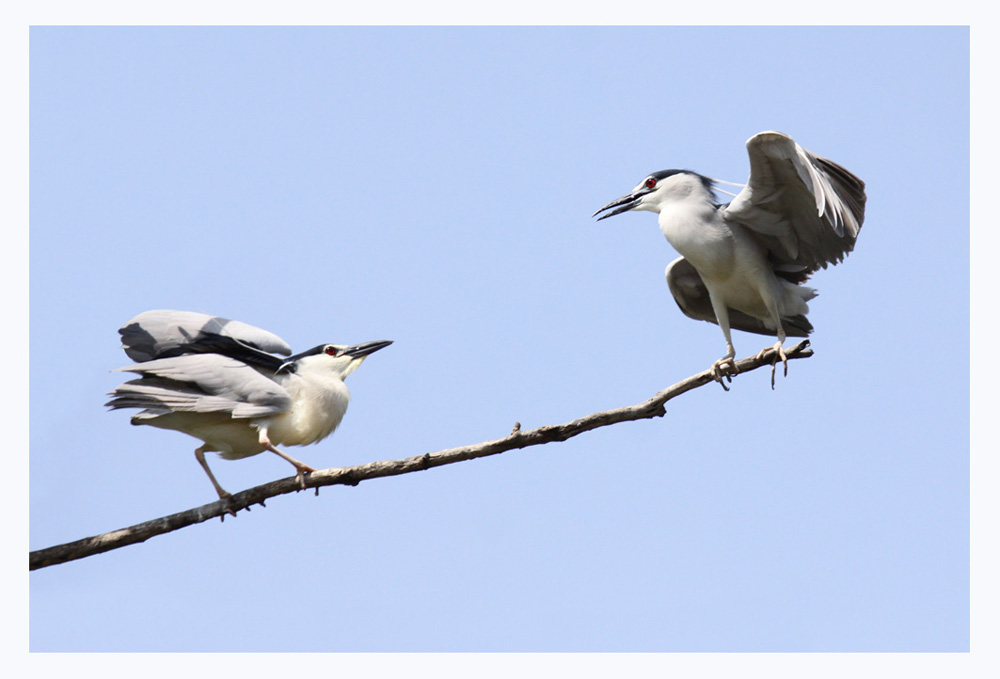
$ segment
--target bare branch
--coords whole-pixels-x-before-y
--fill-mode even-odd
[[[664,389],[642,403],[595,413],[566,423],[522,431],[518,422],[505,438],[389,461],[378,461],[350,467],[325,469],[308,474],[305,481],[306,487],[316,488],[333,485],[356,485],[362,481],[414,472],[527,447],[566,440],[587,431],[617,423],[664,416],[664,404],[677,396],[714,381],[711,371],[707,370]],[[29,569],[34,570],[82,558],[144,541],[152,537],[218,517],[224,520],[225,515],[259,504],[270,498],[302,490],[295,477],[289,477],[238,492],[230,498],[100,535],[35,551],[29,553]],[[777,359],[774,350],[769,350],[762,355],[744,359],[736,363],[737,372],[742,373],[771,365]],[[786,352],[788,359],[806,358],[813,355],[807,339]]]

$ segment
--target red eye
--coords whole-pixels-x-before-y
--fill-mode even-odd
[[[645,187],[649,189],[651,189],[655,187],[657,182],[658,181],[654,178],[650,177],[645,182]]]
[[[327,355],[331,356],[335,356],[337,352],[337,349],[333,346],[327,346],[324,350]]]

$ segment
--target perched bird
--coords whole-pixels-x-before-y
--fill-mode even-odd
[[[839,262],[852,250],[863,222],[866,199],[864,182],[839,165],[801,147],[789,137],[777,132],[760,132],[746,142],[751,167],[748,182],[729,204],[719,204],[714,197],[717,181],[688,170],[666,170],[649,175],[628,194],[609,203],[595,213],[599,220],[634,209],[658,213],[659,229],[681,256],[666,268],[666,279],[673,296],[684,315],[720,325],[727,344],[727,353],[711,366],[716,379],[724,385],[722,376],[736,370],[730,328],[777,337],[771,384],[779,358],[787,376],[787,357],[782,346],[787,336],[804,337],[814,330],[807,318],[809,300],[817,295],[815,289],[802,285],[814,271]]]
[[[205,452],[218,452],[224,459],[239,459],[270,450],[295,466],[299,482],[304,488],[304,474],[316,470],[282,452],[276,445],[304,445],[318,442],[335,431],[348,407],[349,392],[343,380],[361,365],[366,357],[393,342],[379,341],[352,346],[324,344],[295,355],[280,337],[259,328],[236,321],[195,312],[156,310],[141,313],[119,329],[125,353],[138,363],[118,370],[138,373],[141,377],[124,383],[108,394],[113,397],[106,405],[112,409],[141,408],[130,422],[181,431],[205,442],[194,453],[222,500],[230,496],[217,482],[205,459]]]

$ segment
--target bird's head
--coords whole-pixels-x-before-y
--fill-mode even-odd
[[[361,365],[367,356],[391,344],[393,341],[374,341],[352,346],[330,344],[320,345],[300,354],[291,357],[282,364],[277,372],[314,373],[332,374],[339,379],[343,380]]]
[[[595,212],[593,217],[603,213],[598,219],[599,220],[632,210],[644,210],[659,213],[662,207],[669,203],[693,199],[714,202],[713,183],[711,179],[690,171],[671,169],[650,174],[628,194],[614,200]]]

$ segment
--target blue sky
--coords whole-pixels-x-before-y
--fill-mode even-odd
[[[712,384],[671,403],[663,419],[613,426],[572,440],[416,474],[272,500],[266,509],[185,529],[110,553],[36,572],[29,578],[31,651],[891,651],[969,650],[969,31],[960,28],[34,28],[30,55],[30,549],[47,547],[208,503],[215,495],[193,457],[194,438],[129,423],[101,406],[126,363],[115,330],[135,314],[153,308],[191,309],[238,319],[276,332],[298,350],[324,342],[396,341],[347,379],[354,398],[340,430],[319,445],[289,452],[318,468],[402,457],[504,436],[518,420],[526,429],[644,400],[662,388],[706,368],[726,349],[718,327],[684,318],[668,294],[662,270],[676,255],[645,212],[596,223],[590,214],[653,171],[676,166],[734,182],[747,177],[746,138],[773,128],[855,172],[868,183],[868,215],[855,251],[843,264],[815,275],[813,359],[793,362],[773,392],[764,370],[738,378],[728,394]],[[289,475],[285,461],[263,456],[211,463],[222,485],[233,491]],[[756,354],[767,338],[735,333],[738,356]]]

